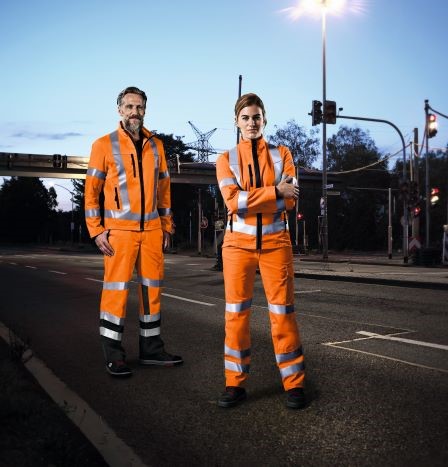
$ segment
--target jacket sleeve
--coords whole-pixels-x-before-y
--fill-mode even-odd
[[[85,218],[90,237],[93,238],[102,233],[105,229],[101,223],[100,204],[100,195],[103,189],[106,173],[104,147],[98,140],[92,146],[92,148],[86,175],[85,192]]]
[[[161,222],[162,230],[171,233],[173,228],[171,206],[170,181],[170,177],[165,156],[165,154],[162,142],[159,140],[157,141],[160,160],[160,166],[157,193],[157,207]]]
[[[283,162],[284,160],[283,167],[284,167],[283,172],[283,179],[289,176],[293,177],[293,184],[298,185],[298,181],[296,177],[296,172],[293,160],[291,153],[289,149],[285,147],[281,147],[283,155]],[[285,209],[288,211],[292,210],[295,206],[295,199],[285,199]]]
[[[275,186],[268,186],[262,187],[249,191],[245,191],[240,188],[234,175],[230,168],[228,151],[217,158],[216,167],[218,184],[225,203],[230,213],[235,214],[256,213],[271,214],[285,209],[285,205],[284,200],[277,200],[275,190]]]

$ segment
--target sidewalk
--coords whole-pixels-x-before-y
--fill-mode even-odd
[[[425,267],[412,265],[411,262],[405,264],[402,257],[396,256],[390,259],[385,255],[374,253],[344,254],[330,252],[327,260],[323,260],[322,255],[313,254],[307,255],[295,255],[295,276],[297,277],[367,283],[435,289],[448,290],[448,266]]]

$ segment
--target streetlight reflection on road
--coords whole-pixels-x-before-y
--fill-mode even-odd
[[[317,16],[321,18],[322,24],[322,48],[323,92],[322,103],[325,109],[326,97],[326,20],[327,14],[340,14],[349,2],[348,8],[361,11],[362,4],[362,0],[355,0],[351,2],[347,0],[299,0],[295,6],[283,9],[282,12],[287,13],[292,20],[297,20],[303,16]],[[328,222],[327,199],[327,144],[325,111],[322,123],[322,198],[321,202],[322,228],[322,247],[323,259],[328,259]]]

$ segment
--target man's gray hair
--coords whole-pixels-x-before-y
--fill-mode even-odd
[[[136,87],[131,86],[126,88],[120,92],[118,96],[117,101],[118,106],[121,106],[123,98],[125,95],[130,93],[140,95],[143,99],[145,107],[146,107],[147,97],[144,91],[143,91]]]

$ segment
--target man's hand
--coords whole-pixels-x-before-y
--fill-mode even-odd
[[[292,198],[296,200],[299,196],[299,186],[292,183],[293,179],[290,175],[283,180],[276,186],[276,190],[280,198],[288,199]]]
[[[163,251],[166,251],[170,245],[170,238],[171,236],[169,232],[163,231]]]
[[[107,230],[95,237],[95,242],[97,246],[102,253],[107,256],[112,256],[114,255],[114,251],[109,242],[108,243],[108,239],[109,231]]]

